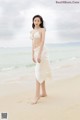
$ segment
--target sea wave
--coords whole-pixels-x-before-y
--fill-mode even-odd
[[[29,65],[21,66],[13,66],[0,68],[0,72],[5,71],[10,71],[14,69],[23,68],[21,67],[30,68],[34,66],[34,64],[27,64]]]

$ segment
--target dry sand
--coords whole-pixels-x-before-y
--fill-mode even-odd
[[[16,82],[12,81],[8,83],[2,84],[0,86],[0,113],[5,112],[7,112],[8,116],[8,120],[80,120],[80,75],[77,75],[77,76],[67,79],[53,81],[47,81],[46,83],[46,87],[48,96],[46,97],[40,98],[40,99],[37,104],[33,105],[31,103],[32,100],[35,92],[35,85],[30,86],[30,85],[28,86],[25,81],[26,81],[26,78],[24,78],[23,82]],[[32,76],[27,79],[29,80],[33,79],[32,78]]]

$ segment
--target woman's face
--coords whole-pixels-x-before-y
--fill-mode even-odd
[[[34,22],[35,27],[39,27],[41,22],[39,17],[36,17],[33,22]]]

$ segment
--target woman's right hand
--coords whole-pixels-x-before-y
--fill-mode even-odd
[[[34,56],[32,56],[33,63],[34,61],[36,63]]]

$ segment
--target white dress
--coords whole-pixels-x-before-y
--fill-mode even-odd
[[[37,79],[39,83],[41,83],[46,80],[48,79],[52,79],[52,72],[49,60],[49,57],[47,53],[47,49],[45,45],[44,44],[43,52],[42,50],[41,57],[41,61],[42,62],[38,63],[37,58],[40,48],[40,46],[34,49],[34,57],[36,61],[35,72],[36,81]],[[32,40],[34,36],[34,40],[40,37],[40,35],[39,31],[37,31],[33,34],[31,34],[31,38]]]

